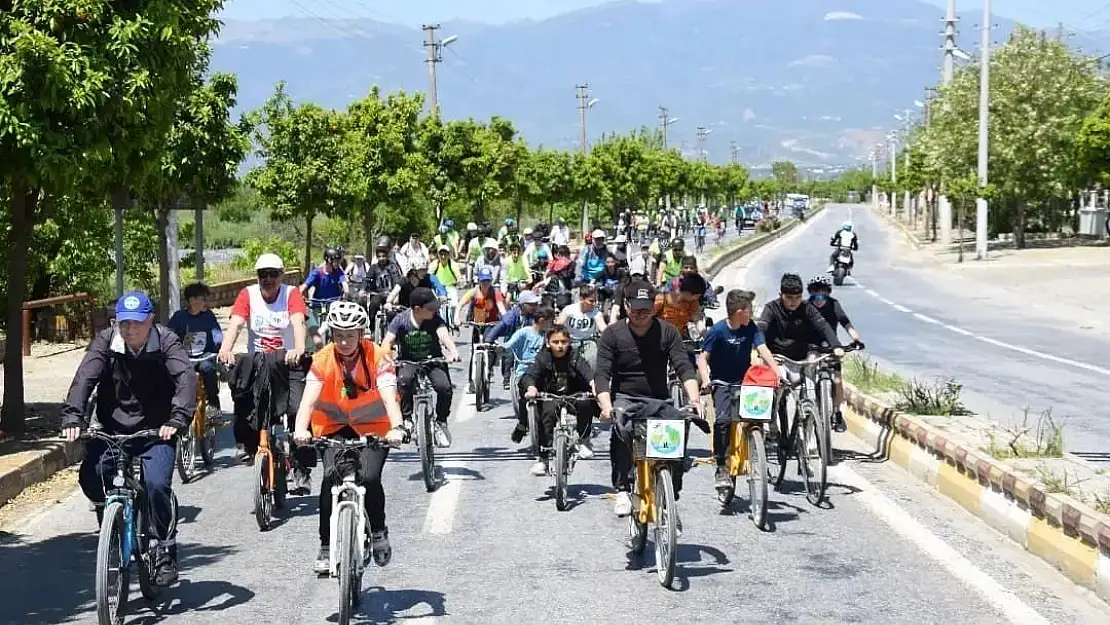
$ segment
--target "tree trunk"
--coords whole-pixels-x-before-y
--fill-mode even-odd
[[[966,202],[963,198],[958,200],[957,223],[958,251],[958,256],[957,263],[963,263],[964,241],[964,227],[965,205]]]
[[[1013,232],[1015,249],[1025,249],[1025,231],[1026,203],[1023,199],[1016,202],[1013,224]]]
[[[4,385],[3,404],[0,410],[0,430],[11,436],[21,436],[25,427],[25,414],[22,345],[23,340],[22,307],[25,295],[28,250],[36,219],[36,205],[39,198],[39,190],[28,188],[25,181],[16,180],[11,187],[11,220],[8,238],[8,268],[6,324],[6,340],[4,352]]]
[[[303,276],[307,278],[312,266],[312,243],[314,212],[310,212],[306,216],[305,252],[303,266]]]
[[[158,254],[157,258],[159,281],[158,306],[158,314],[157,318],[162,324],[168,321],[170,301],[170,284],[169,247],[166,233],[169,220],[169,211],[163,202],[156,203],[154,215],[156,230],[158,238]]]
[[[374,235],[373,211],[365,206],[361,212],[362,216],[362,225],[367,259],[374,259],[376,244],[375,246]]]

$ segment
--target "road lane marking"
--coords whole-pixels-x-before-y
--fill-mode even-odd
[[[828,213],[827,209],[819,215],[817,220],[811,219],[803,222],[786,235],[759,248],[750,254],[742,256],[728,266],[739,265],[733,275],[734,281],[723,286],[738,288],[744,288],[755,291],[755,289],[744,284],[748,270],[761,260],[764,256],[780,247],[785,243],[797,237]]]
[[[972,337],[980,341],[1027,355],[1082,369],[1110,377],[1110,368],[1103,367],[1012,344],[974,333],[951,324],[946,324],[940,321],[915,312],[882,296],[878,293],[870,289],[864,290],[877,299],[901,312],[910,313],[917,318],[928,323],[938,325],[962,335]]]
[[[1015,595],[977,567],[886,496],[879,492],[864,478],[845,465],[829,467],[830,477],[843,484],[860,489],[852,498],[860,502],[898,534],[918,547],[921,552],[939,564],[951,574],[975,591],[1007,619],[1012,625],[1048,625],[1048,621]]]
[[[443,470],[444,480],[436,491],[431,494],[422,533],[443,535],[451,533],[453,526],[453,522],[458,504],[462,482],[458,479],[451,479],[449,472]],[[441,469],[463,467],[463,463],[447,461],[439,463]]]
[[[465,396],[456,409],[457,415],[454,420],[461,423],[469,421],[476,415],[476,408],[472,397],[467,398]]]

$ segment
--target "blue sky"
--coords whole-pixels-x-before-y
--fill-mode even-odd
[[[264,19],[290,16],[317,17],[332,19],[362,17],[414,25],[429,21],[446,21],[459,18],[475,21],[495,23],[527,18],[544,18],[566,11],[604,3],[606,0],[227,0],[223,16],[227,19]],[[992,11],[1010,18],[1046,28],[1063,21],[1068,27],[1110,28],[1110,4],[1105,0],[992,0]],[[957,0],[957,10],[971,10],[981,6],[980,0]],[[943,7],[946,0],[921,0],[928,3]],[[639,0],[653,2],[660,0]]]

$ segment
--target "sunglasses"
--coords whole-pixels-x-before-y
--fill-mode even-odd
[[[282,273],[280,270],[270,269],[272,270],[262,270],[257,272],[259,278],[264,279],[273,279],[281,277]]]

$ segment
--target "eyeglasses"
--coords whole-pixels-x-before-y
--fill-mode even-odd
[[[261,270],[257,272],[259,278],[264,279],[273,279],[281,277],[282,273],[280,270],[272,269],[266,270]]]

